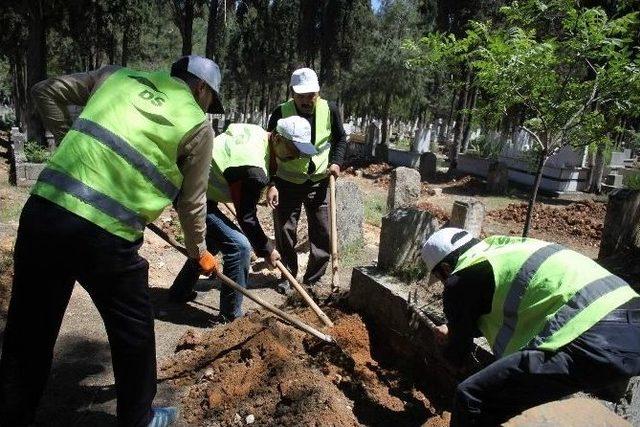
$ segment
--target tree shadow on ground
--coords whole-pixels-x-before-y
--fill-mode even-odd
[[[110,368],[111,362],[109,343],[105,341],[86,340],[84,337],[72,336],[59,337],[61,341],[57,347],[56,356],[49,378],[36,418],[35,426],[69,426],[73,425],[92,426],[112,426],[116,424],[115,409],[115,403],[116,393],[112,374],[109,374],[108,385],[86,385],[87,378],[101,373]]]

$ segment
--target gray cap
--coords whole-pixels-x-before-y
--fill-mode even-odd
[[[171,74],[173,75],[181,71],[186,71],[203,80],[214,92],[214,99],[208,113],[215,114],[224,114],[224,109],[220,97],[221,72],[218,66],[213,60],[203,57],[195,55],[191,55],[182,57],[173,63],[171,67]]]

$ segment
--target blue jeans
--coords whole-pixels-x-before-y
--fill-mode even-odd
[[[215,202],[209,202],[207,208],[206,226],[207,224],[206,241],[208,250],[213,254],[223,253],[223,274],[233,280],[238,284],[246,288],[250,266],[251,244],[239,228],[220,211]],[[200,270],[196,260],[188,259],[169,290],[173,296],[184,296],[192,292],[200,274]],[[229,320],[233,320],[243,315],[241,307],[244,295],[223,284],[220,291],[220,314]]]

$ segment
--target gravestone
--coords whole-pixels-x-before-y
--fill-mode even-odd
[[[629,250],[636,252],[640,251],[640,191],[625,189],[616,189],[609,196],[606,215],[605,217],[598,258],[603,258],[621,252]]]
[[[466,200],[456,200],[453,205],[451,217],[448,226],[461,228],[466,230],[472,234],[476,238],[480,236],[485,213],[485,208],[483,203],[473,197]]]
[[[488,192],[492,194],[503,195],[507,193],[508,189],[509,180],[508,173],[508,167],[504,163],[498,162],[492,162],[489,166],[488,170],[487,181],[487,188]]]
[[[436,172],[437,159],[435,154],[431,152],[426,152],[421,155],[420,160],[419,172],[420,172],[421,181],[428,181],[432,180],[435,176]]]
[[[367,158],[371,158],[375,155],[375,151],[377,146],[380,142],[381,136],[381,132],[380,127],[375,123],[373,122],[369,124],[367,129],[365,141],[365,154]]]
[[[418,153],[422,153],[430,151],[430,130],[423,127],[418,129],[415,135],[412,145],[412,150]]]
[[[392,170],[390,181],[387,200],[387,207],[388,211],[403,207],[411,207],[416,205],[419,197],[421,188],[420,173],[414,169],[406,167],[399,167]]]
[[[363,239],[364,206],[362,193],[355,182],[339,179],[336,183],[336,216],[338,245],[339,251],[357,244],[362,244]]]
[[[424,240],[439,228],[437,220],[429,212],[415,209],[395,209],[382,218],[378,258],[378,267],[384,270],[398,270],[419,264],[419,253]]]
[[[620,174],[614,173],[610,173],[603,180],[604,184],[615,187],[616,188],[622,188],[623,184],[624,176]]]

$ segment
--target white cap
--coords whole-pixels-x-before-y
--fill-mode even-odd
[[[447,227],[439,230],[432,234],[424,243],[421,252],[421,257],[425,264],[429,272],[450,254],[473,239],[473,236],[465,230],[459,228]]]
[[[320,90],[317,76],[314,70],[307,68],[301,68],[293,71],[290,81],[290,85],[293,91],[297,94],[302,94],[319,92]]]
[[[317,150],[311,142],[311,127],[309,122],[305,119],[299,116],[292,116],[280,119],[277,121],[276,132],[293,143],[302,155],[311,156],[317,154]]]

